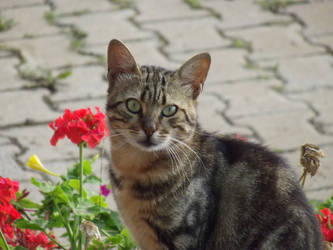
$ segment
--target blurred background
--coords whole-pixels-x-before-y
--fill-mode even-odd
[[[53,133],[47,124],[62,114],[65,108],[74,109],[99,106],[104,110],[107,85],[106,76],[106,51],[108,42],[114,38],[121,40],[129,47],[138,64],[158,65],[175,70],[186,60],[198,53],[209,52],[212,57],[212,65],[202,94],[199,98],[199,120],[205,129],[221,133],[233,133],[267,146],[287,159],[300,176],[303,168],[299,165],[300,146],[306,143],[316,144],[326,153],[316,176],[306,181],[305,190],[310,199],[323,200],[329,197],[333,192],[333,0],[325,0],[181,0],[0,0],[0,175],[21,181],[21,188],[28,188],[32,199],[38,199],[39,194],[29,181],[33,176],[45,180],[57,181],[56,177],[40,174],[24,166],[31,154],[37,154],[48,169],[62,174],[78,159],[78,149],[68,141],[62,140],[54,148],[48,143]],[[97,150],[85,150],[86,157],[98,153],[103,157],[94,166],[96,174],[102,177],[104,184],[108,183],[109,140],[105,140]]]

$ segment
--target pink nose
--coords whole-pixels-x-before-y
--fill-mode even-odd
[[[156,130],[155,125],[154,127],[152,126],[148,126],[150,127],[146,127],[144,128],[145,134],[149,137],[151,137]]]

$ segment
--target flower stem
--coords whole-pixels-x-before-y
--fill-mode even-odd
[[[79,180],[80,184],[80,190],[79,195],[80,193],[80,198],[82,201],[83,197],[83,152],[84,142],[81,142],[79,145],[79,149],[80,172],[80,176]],[[82,245],[83,235],[80,230],[79,233],[79,248],[77,249],[81,250],[82,249]],[[82,218],[83,217],[79,216],[79,229],[82,222]]]
[[[43,229],[44,234],[53,242],[58,245],[58,247],[62,248],[62,249],[66,250],[67,249],[56,240],[48,233],[44,230]]]
[[[0,227],[0,237],[3,243],[2,245],[1,243],[1,247],[4,247],[4,250],[9,250],[10,249],[4,236]]]

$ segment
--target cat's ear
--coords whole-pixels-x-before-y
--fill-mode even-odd
[[[126,46],[121,42],[118,40],[114,39],[110,41],[108,48],[108,53],[107,57],[108,65],[108,77],[109,81],[111,81],[116,78],[119,74],[124,73],[133,73],[138,75],[142,75],[139,68],[130,52]]]
[[[201,91],[207,75],[210,66],[211,58],[209,54],[207,53],[203,53],[195,56],[190,59],[183,64],[177,72],[178,76],[180,79],[182,83],[182,85],[191,85],[193,92],[193,99],[197,98]]]

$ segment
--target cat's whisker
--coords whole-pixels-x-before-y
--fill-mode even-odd
[[[202,165],[204,168],[205,166],[202,160],[198,154],[198,153],[185,143],[177,139],[170,137],[170,141],[171,140],[180,144],[184,146],[189,150],[195,155]]]
[[[187,179],[187,181],[190,181],[186,171],[183,167],[179,167],[179,169],[183,174],[184,179]],[[177,158],[179,164],[180,163],[182,163],[182,160],[177,150],[177,147],[176,150],[175,149],[174,151],[172,147],[169,148],[172,149],[174,153]],[[177,165],[179,166],[181,164]],[[187,159],[189,160],[188,157]],[[173,145],[175,145],[174,143]]]
[[[178,150],[184,155],[186,159],[189,164],[191,172],[191,174],[193,170],[192,166],[192,162],[191,161],[184,150],[178,145],[174,143],[171,145],[174,146],[176,150]],[[186,176],[189,181],[188,175],[187,177],[187,173],[185,169],[183,169]]]

